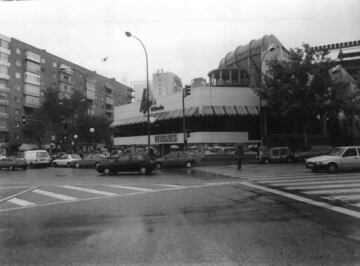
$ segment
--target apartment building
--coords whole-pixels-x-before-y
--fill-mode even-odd
[[[87,102],[88,113],[95,115],[105,115],[113,119],[114,106],[131,102],[132,89],[112,78],[108,78],[98,74],[94,71],[85,68],[69,61],[47,52],[47,51],[33,46],[16,39],[5,36],[0,34],[0,151],[6,149],[14,149],[23,143],[22,120],[22,116],[31,117],[33,110],[40,107],[45,90],[49,88],[58,88],[60,92],[59,98],[70,98],[75,89],[82,92]]]
[[[164,72],[164,70],[160,69],[161,70],[157,70],[157,72],[153,74],[152,85],[152,91],[155,97],[155,98],[167,95],[171,95],[182,90],[183,85],[181,80],[178,76],[173,73],[169,72]]]

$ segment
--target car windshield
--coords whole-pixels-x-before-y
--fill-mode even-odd
[[[344,151],[346,149],[338,147],[336,148],[335,148],[328,154],[331,155],[336,156],[340,156]]]

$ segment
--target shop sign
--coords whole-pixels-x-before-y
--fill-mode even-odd
[[[155,135],[155,142],[158,143],[177,143],[177,134],[170,134],[166,135]]]

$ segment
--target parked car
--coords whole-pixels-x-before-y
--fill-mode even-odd
[[[258,159],[259,160],[263,163],[280,162],[291,162],[293,161],[293,157],[289,147],[285,146],[279,147],[273,147],[269,148],[265,146],[263,146],[259,148],[259,152]]]
[[[71,163],[76,160],[81,160],[81,157],[77,154],[63,154],[58,158],[52,161],[52,166],[64,166],[71,167]]]
[[[20,168],[24,170],[26,170],[26,169],[28,165],[25,159],[23,158],[18,157],[14,157],[10,157],[1,158],[0,161],[0,169],[7,168],[10,170],[14,170],[16,168]]]
[[[344,146],[342,147],[337,147],[332,150],[328,155],[324,155],[307,159],[305,162],[306,167],[311,169],[313,172],[317,172],[320,170],[326,170],[331,173],[337,172],[339,170],[349,170],[360,169],[360,146]]]
[[[333,148],[332,146],[328,145],[313,145],[315,146],[311,146],[309,150],[305,151],[295,152],[293,157],[295,161],[305,161],[305,159],[318,156],[325,155],[329,153]]]
[[[195,163],[195,157],[192,153],[185,151],[173,151],[169,153],[162,157],[157,159],[157,166],[158,168],[165,167],[182,167],[191,168]]]
[[[145,153],[123,153],[117,157],[108,159],[100,163],[96,168],[98,172],[103,174],[108,175],[112,173],[123,172],[129,172],[136,171],[142,174],[149,174],[153,171],[156,166],[156,161],[147,154]]]
[[[46,150],[32,150],[30,151],[25,151],[24,154],[24,159],[26,160],[27,164],[33,167],[40,166],[49,166],[51,161],[51,158],[49,154]]]
[[[95,168],[103,161],[108,157],[103,154],[87,154],[81,159],[70,162],[71,167],[80,168],[84,168],[88,167],[91,168]]]

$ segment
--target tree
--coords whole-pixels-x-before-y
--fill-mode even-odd
[[[335,61],[330,59],[327,51],[322,51],[318,52],[311,49],[309,45],[305,44],[301,48],[290,49],[288,60],[281,61],[277,59],[271,60],[268,64],[268,70],[264,77],[265,85],[257,92],[261,94],[262,99],[267,100],[267,106],[271,110],[272,114],[286,120],[291,120],[301,128],[304,138],[304,145],[308,147],[308,134],[309,122],[319,117],[325,119],[327,113],[339,113],[339,105],[333,100],[339,98],[336,91],[331,89],[332,82],[328,70],[335,65]]]

